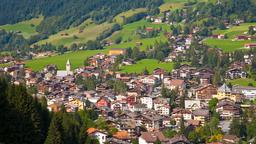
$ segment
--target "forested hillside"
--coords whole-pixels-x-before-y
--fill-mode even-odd
[[[74,3],[74,0],[46,0],[42,1],[34,0],[18,0],[20,1],[12,0],[2,0],[0,7],[0,25],[11,23],[16,23],[23,20],[30,19],[37,16],[42,15],[46,18],[41,23],[37,28],[37,31],[43,33],[51,34],[67,28],[71,26],[71,25],[75,26],[80,24],[86,19],[90,18],[96,23],[101,23],[105,21],[111,20],[114,16],[120,13],[131,9],[140,8],[145,8],[152,9],[159,6],[164,0],[92,0],[76,0]]]
[[[25,87],[21,85],[17,86],[9,83],[9,79],[6,77],[0,76],[0,127],[0,143],[13,144],[43,144],[41,143],[50,144],[86,144],[97,143],[97,140],[91,138],[87,135],[86,130],[88,126],[93,124],[91,120],[96,118],[88,115],[94,112],[82,111],[74,113],[66,113],[64,106],[61,111],[56,113],[49,113],[47,109],[46,110],[47,103],[45,98],[39,100],[32,97],[27,91]]]

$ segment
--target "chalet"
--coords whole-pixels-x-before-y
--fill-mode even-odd
[[[154,101],[154,109],[159,115],[163,115],[168,116],[170,113],[170,108],[168,100],[164,98],[156,98]]]
[[[234,69],[228,69],[230,70],[226,71],[226,78],[229,79],[235,79],[242,78],[246,78],[248,74],[247,73],[247,72],[241,69],[237,68],[232,68]]]
[[[186,86],[185,81],[180,79],[174,79],[170,81],[169,86],[166,87],[172,90],[176,90],[176,89],[180,91],[184,90]]]
[[[212,38],[219,39],[225,39],[225,35],[221,34],[215,34],[217,35],[212,35]]]
[[[96,107],[98,108],[101,107],[110,107],[111,104],[109,99],[105,97],[100,97],[96,103]]]
[[[105,144],[103,143],[107,142],[107,138],[108,134],[107,133],[94,128],[91,128],[87,129],[87,131],[88,135],[96,138],[99,142],[99,144]]]
[[[210,100],[214,94],[217,94],[217,90],[216,87],[212,86],[214,85],[209,84],[207,85],[201,86],[195,89],[195,95],[196,99],[203,100]]]
[[[141,125],[145,126],[148,131],[153,131],[158,130],[162,127],[163,117],[159,115],[153,111],[146,111],[148,112],[144,112],[141,116],[142,117],[138,117],[138,121],[139,120]]]
[[[158,78],[157,78],[152,75],[148,75],[150,76],[146,76],[140,79],[141,82],[145,84],[154,85],[157,83],[158,83]]]
[[[208,109],[195,109],[197,110],[193,111],[193,119],[196,120],[201,121],[199,122],[203,125],[206,121],[207,120],[208,120],[210,116],[209,111]]]
[[[130,111],[135,112],[143,112],[147,110],[148,109],[146,104],[134,103],[136,104],[133,104],[130,110]]]
[[[175,135],[174,137],[169,140],[168,144],[190,144],[190,141],[183,135]]]
[[[161,143],[168,143],[169,140],[164,136],[162,132],[141,132],[141,136],[139,138],[139,144],[153,144],[158,140],[160,140]]]
[[[256,97],[256,88],[251,86],[242,86],[236,85],[232,87],[232,91],[235,93],[237,93],[241,94],[245,96],[245,99],[252,100],[254,100]]]
[[[248,49],[255,48],[256,48],[256,43],[248,43],[243,46]]]
[[[178,108],[174,108],[176,109],[173,109],[172,113],[172,117],[176,117],[180,118],[183,117],[185,121],[186,120],[191,120],[192,118],[192,112],[190,110]]]
[[[234,117],[238,117],[240,114],[240,106],[229,100],[223,100],[219,102],[218,103],[216,109],[216,113],[217,111],[220,115],[222,119],[229,119]]]
[[[185,100],[185,109],[192,110],[190,111],[201,108],[201,104],[200,100]]]
[[[161,80],[163,80],[165,72],[165,70],[161,68],[157,68],[153,70],[153,76]]]
[[[111,56],[124,55],[126,54],[126,50],[125,49],[117,48],[112,48],[114,49],[110,49],[108,54]]]
[[[238,35],[237,37],[236,35],[236,40],[251,40],[251,37],[250,36],[242,35]]]
[[[213,95],[213,98],[217,98],[218,100],[227,99],[231,100],[235,102],[240,102],[242,99],[242,95],[238,93],[232,92],[230,88],[225,84],[222,85],[222,86],[218,88],[217,93],[218,94]]]

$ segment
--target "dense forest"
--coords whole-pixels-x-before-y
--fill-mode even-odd
[[[88,127],[93,125],[93,121],[98,117],[91,115],[95,112],[81,111],[74,113],[66,113],[64,106],[60,112],[54,113],[49,113],[45,106],[47,106],[46,99],[38,99],[34,98],[29,94],[24,86],[17,86],[10,83],[8,77],[2,75],[0,78],[0,120],[1,129],[0,127],[0,143],[17,144],[44,144],[42,143],[49,144],[86,144],[97,143],[97,140],[92,138],[87,135],[86,131]]]
[[[38,32],[46,34],[51,34],[67,28],[74,25],[74,26],[78,25],[90,17],[95,23],[103,23],[101,22],[112,20],[113,17],[119,13],[132,9],[144,7],[149,9],[149,10],[153,9],[163,3],[163,0],[92,0],[76,0],[74,3],[74,0],[46,0],[42,1],[34,0],[18,0],[20,1],[12,0],[2,0],[0,7],[0,25],[10,23],[14,23],[41,15],[43,15],[45,18],[37,28]]]

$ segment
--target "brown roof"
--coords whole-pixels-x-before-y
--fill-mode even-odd
[[[189,140],[183,135],[177,135],[175,136],[169,140],[169,144],[175,144],[181,142],[185,143],[186,144],[190,144]]]
[[[158,139],[162,142],[167,142],[168,140],[163,134],[162,132],[141,132],[141,136],[146,142],[150,143],[154,143]]]
[[[176,79],[175,80],[171,80],[170,83],[172,85],[177,86],[181,86],[184,82],[184,80]]]
[[[193,110],[193,115],[198,116],[205,116],[205,117],[209,116],[209,110],[205,109],[198,109],[194,111]]]

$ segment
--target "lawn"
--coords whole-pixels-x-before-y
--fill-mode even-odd
[[[123,17],[128,18],[132,16],[140,13],[145,12],[148,10],[144,8],[137,8],[139,9],[134,9],[124,12],[121,13],[116,16],[113,21],[120,24],[123,24]]]
[[[98,53],[107,53],[107,50],[84,50],[86,51],[81,51],[66,53],[66,54],[49,57],[37,59],[33,59],[33,60],[26,61],[26,67],[32,68],[34,71],[38,71],[43,69],[46,65],[51,64],[56,64],[59,69],[65,69],[65,65],[67,60],[69,59],[71,63],[72,69],[79,68],[77,67],[83,66],[83,63],[86,58],[97,54]]]
[[[205,39],[203,42],[207,45],[213,48],[216,47],[221,49],[225,52],[230,52],[241,49],[244,49],[244,44],[249,43],[256,42],[256,41],[247,41],[249,40],[243,41],[235,41],[228,39],[217,39],[207,38],[209,39]]]
[[[56,34],[52,35],[47,39],[40,41],[37,43],[35,43],[41,45],[39,44],[51,43],[58,46],[61,45],[69,46],[74,43],[85,43],[89,40],[95,40],[100,34],[106,30],[110,29],[112,27],[113,23],[108,23],[106,22],[98,25],[93,23],[91,20],[87,20],[80,25],[79,26],[70,28],[66,30],[61,31]]]
[[[228,84],[229,82],[233,85],[239,85],[244,86],[248,86],[249,83],[252,83],[254,87],[255,85],[256,87],[256,81],[255,81],[251,79],[248,78],[244,79],[238,79],[227,81]]]
[[[151,74],[155,68],[162,68],[169,72],[173,69],[173,63],[158,62],[160,61],[153,59],[144,59],[142,60],[137,62],[136,64],[128,66],[122,66],[120,72],[129,73],[142,73],[146,67],[147,69]]]
[[[227,35],[229,39],[233,39],[238,35],[248,34],[247,33],[250,25],[251,26],[256,26],[256,23],[244,23],[239,26],[234,26],[228,29],[224,30],[219,30],[219,29],[212,32],[215,34],[225,34]]]
[[[145,20],[141,20],[130,24],[124,25],[122,29],[120,31],[116,32],[110,37],[109,36],[108,40],[113,41],[119,37],[122,37],[122,42],[119,44],[115,44],[109,47],[112,48],[121,48],[134,47],[136,44],[136,42],[141,42],[142,44],[141,49],[144,50],[145,50],[146,47],[150,45],[153,45],[155,41],[167,41],[167,39],[163,34],[163,32],[159,34],[159,36],[154,38],[150,38],[140,39],[140,37],[135,33],[137,28],[140,26],[142,27],[144,26],[146,27],[161,28],[166,31],[170,31],[170,29],[168,25],[164,24],[156,24],[149,22],[148,22]]]
[[[41,16],[38,18],[34,18],[30,20],[24,21],[14,24],[9,24],[0,26],[0,29],[5,29],[7,31],[19,32],[26,38],[28,38],[33,35],[37,34],[36,30],[36,26],[40,24],[40,23],[43,19],[43,17]]]

